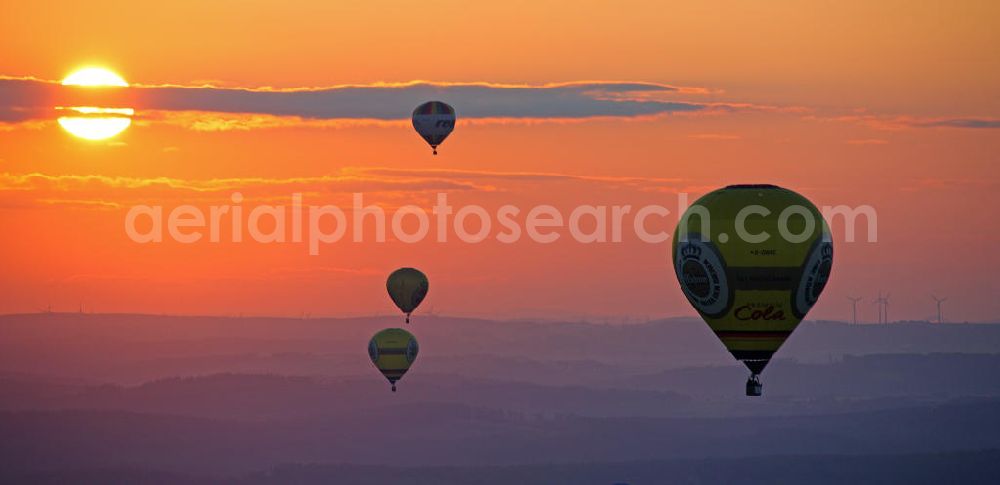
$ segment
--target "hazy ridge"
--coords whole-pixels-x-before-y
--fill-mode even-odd
[[[394,395],[368,362],[364,343],[378,327],[401,324],[397,318],[329,319],[285,319],[39,314],[0,316],[0,463],[5,481],[55,483],[71,477],[80,482],[211,483],[387,483],[407,478],[410,483],[659,483],[667,475],[692,484],[736,480],[747,483],[880,483],[879,477],[912,478],[912,483],[930,483],[947,476],[969,484],[993,470],[1000,440],[1000,325],[907,323],[875,327],[826,322],[804,324],[764,374],[765,396],[755,400],[741,396],[745,374],[699,322],[676,320],[616,326],[575,323],[498,322],[421,316],[409,327],[421,340],[421,355]],[[981,471],[954,474],[955,466]]]

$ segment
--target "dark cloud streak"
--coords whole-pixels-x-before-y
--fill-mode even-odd
[[[456,107],[460,118],[555,118],[626,117],[695,111],[705,108],[701,104],[650,99],[650,95],[669,94],[678,91],[675,87],[648,83],[626,83],[586,82],[540,86],[518,86],[481,83],[419,83],[392,85],[348,86],[301,90],[257,90],[213,87],[140,86],[125,89],[80,89],[32,79],[0,79],[0,120],[11,122],[54,116],[53,106],[98,106],[131,107],[139,110],[216,112],[293,116],[310,119],[360,119],[395,120],[408,118],[413,107],[424,101],[433,99],[445,101]]]
[[[963,118],[945,119],[917,122],[912,123],[912,126],[919,127],[931,127],[960,128],[987,129],[993,129],[1000,128],[1000,119],[985,119]]]

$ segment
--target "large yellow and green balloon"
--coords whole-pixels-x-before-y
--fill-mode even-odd
[[[747,395],[761,395],[761,386],[758,377],[776,352],[816,302],[827,283],[832,268],[833,246],[829,229],[819,210],[807,199],[790,190],[771,185],[733,185],[712,192],[702,197],[686,211],[674,234],[672,257],[677,278],[686,298],[734,357],[745,364],[752,374],[747,384]]]
[[[429,283],[427,277],[420,271],[414,268],[405,267],[395,270],[388,278],[386,284],[387,292],[394,303],[406,316],[406,322],[409,323],[411,313],[419,306],[426,296],[429,289]]]
[[[388,328],[380,331],[373,336],[369,343],[368,350],[370,359],[376,367],[391,384],[393,393],[396,391],[396,383],[405,374],[416,359],[419,349],[418,343],[414,336],[405,330],[398,328]]]

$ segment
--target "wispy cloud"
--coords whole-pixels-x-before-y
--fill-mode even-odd
[[[677,178],[619,177],[592,175],[579,175],[550,172],[503,172],[487,170],[463,170],[436,168],[408,169],[380,167],[346,168],[347,173],[359,173],[392,176],[397,177],[411,177],[415,176],[472,179],[540,180],[576,180],[596,182],[632,182],[646,180],[657,182],[676,182],[682,179]]]
[[[314,196],[346,195],[356,192],[387,195],[408,194],[441,191],[494,191],[493,186],[476,184],[469,181],[417,176],[406,178],[383,177],[361,173],[287,178],[253,178],[198,179],[119,177],[96,175],[51,175],[39,173],[19,174],[2,173],[0,177],[0,207],[14,208],[60,206],[93,209],[114,209],[127,205],[171,201],[187,203],[217,202],[229,198],[232,193],[239,192],[249,200],[265,201],[272,200],[286,200],[293,192]]]
[[[613,186],[638,188],[644,190],[650,188],[660,189],[666,187],[675,188],[684,180],[679,178],[580,175],[545,172],[505,172],[473,170],[437,169],[411,169],[379,168],[364,168],[346,169],[347,173],[356,173],[389,177],[426,177],[462,181],[466,183],[480,185],[490,183],[491,180],[502,180],[528,182],[542,182],[563,181],[584,182],[605,184]]]
[[[716,140],[720,141],[733,140],[741,139],[743,136],[735,134],[715,133],[698,133],[694,134],[688,135],[689,138],[701,140]]]
[[[717,91],[701,87],[683,87],[650,82],[586,81],[532,85],[479,82],[466,83],[421,81],[288,89],[220,87],[216,86],[134,85],[128,88],[95,89],[75,87],[38,79],[0,77],[0,129],[8,129],[12,123],[33,127],[57,117],[56,106],[97,106],[134,108],[136,123],[166,123],[200,131],[252,130],[290,126],[328,128],[367,126],[403,127],[407,124],[412,108],[424,101],[438,99],[455,105],[461,124],[546,123],[575,123],[606,119],[646,121],[672,115],[709,116],[733,113],[769,113],[801,116],[808,120],[858,123],[880,131],[920,128],[984,129],[1000,128],[999,118],[884,116],[857,110],[847,115],[828,115],[806,106],[781,106],[739,101],[718,101],[711,98]],[[727,135],[708,134],[693,136],[705,139],[729,139]]]
[[[121,204],[114,202],[96,199],[81,200],[65,199],[48,199],[42,198],[35,200],[38,204],[56,206],[85,209],[102,209],[113,210],[121,208]]]
[[[991,129],[996,128],[1000,128],[1000,119],[968,118],[953,118],[951,119],[941,119],[915,120],[911,122],[912,126],[921,127],[934,127],[957,128]]]
[[[287,178],[246,178],[200,179],[117,177],[94,175],[51,175],[39,173],[19,174],[0,173],[0,207],[47,207],[56,205],[84,209],[116,209],[136,204],[173,202],[191,204],[224,202],[235,192],[240,192],[247,200],[287,202],[292,193],[301,193],[309,197],[347,196],[353,193],[362,193],[385,199],[411,200],[430,196],[435,192],[495,192],[503,190],[514,190],[527,184],[555,183],[559,182],[597,184],[610,188],[640,191],[679,190],[681,180],[673,178],[594,176],[540,172],[505,172],[443,169],[401,169],[377,167],[352,167],[333,175]]]
[[[895,116],[884,116],[868,114],[853,115],[829,116],[809,115],[804,118],[812,121],[852,123],[863,125],[876,130],[895,131],[910,129],[929,128],[978,129],[993,129],[1000,128],[1000,118],[957,118],[935,117]]]
[[[333,128],[378,127],[409,127],[410,120],[388,120],[367,118],[347,119],[324,119],[304,118],[297,116],[280,116],[267,114],[225,113],[198,111],[167,111],[158,110],[143,112],[138,124],[161,123],[203,132],[244,131],[289,127],[306,128]],[[460,125],[469,120],[459,120]]]
[[[966,191],[971,190],[994,189],[999,185],[998,181],[980,178],[948,177],[921,177],[911,179],[898,188],[905,191],[950,190],[955,190]]]
[[[413,107],[429,99],[437,99],[456,105],[460,118],[559,118],[626,117],[703,110],[703,104],[667,99],[674,93],[697,93],[698,89],[680,88],[659,83],[590,81],[537,85],[478,83],[443,83],[422,81],[395,84],[347,85],[319,88],[294,89],[151,86],[136,85],[129,88],[103,89],[82,89],[29,78],[0,78],[0,120],[9,122],[52,117],[53,106],[128,106],[141,112],[192,112],[260,115],[274,117],[294,117],[306,120],[408,120]],[[199,129],[228,129],[223,121],[217,119]],[[267,123],[269,118],[259,118],[256,123]]]

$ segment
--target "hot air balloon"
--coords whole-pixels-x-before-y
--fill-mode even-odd
[[[427,277],[417,269],[405,267],[396,270],[387,278],[386,287],[389,295],[397,307],[406,314],[406,323],[410,322],[410,314],[417,308],[427,295],[429,284]]]
[[[412,118],[413,127],[422,138],[431,146],[434,155],[437,155],[437,148],[448,136],[452,131],[455,125],[456,117],[455,110],[449,105],[440,101],[430,101],[420,105],[413,111]]]
[[[821,214],[811,202],[795,192],[772,185],[732,185],[705,195],[686,211],[674,234],[672,257],[677,278],[686,298],[734,357],[745,364],[751,372],[746,391],[747,396],[760,396],[762,391],[759,376],[775,353],[818,299],[828,280],[832,268],[833,247],[829,229]]]
[[[392,391],[396,392],[396,383],[408,370],[417,356],[419,348],[418,344],[414,336],[405,330],[398,328],[389,328],[380,331],[373,336],[369,343],[368,350],[370,359],[376,367],[386,378],[392,386]]]

